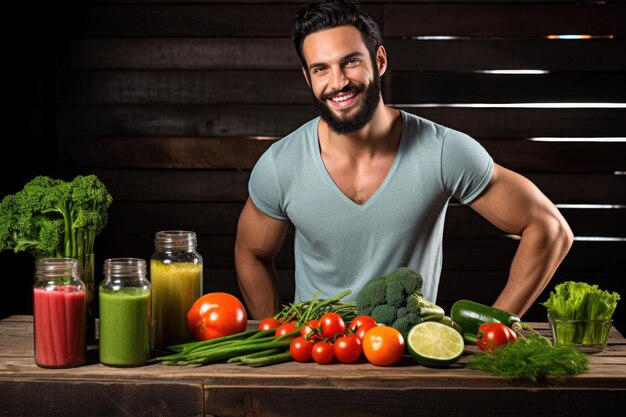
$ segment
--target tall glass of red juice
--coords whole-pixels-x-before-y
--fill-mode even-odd
[[[78,366],[84,363],[86,358],[86,288],[80,277],[80,269],[78,260],[67,258],[47,258],[36,261],[35,274],[36,281],[33,290],[34,336],[35,361],[38,366],[49,368],[57,368]]]

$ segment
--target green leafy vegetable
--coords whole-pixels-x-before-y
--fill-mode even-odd
[[[599,289],[598,285],[592,285],[582,282],[569,281],[557,285],[547,301],[541,304],[547,308],[548,315],[553,321],[556,343],[566,344],[603,345],[611,327],[604,322],[611,319],[621,296],[615,292],[610,292]],[[565,322],[572,320],[576,322]]]
[[[386,274],[374,277],[366,284],[357,296],[356,304],[357,314],[371,316],[379,323],[383,323],[396,329],[402,333],[405,338],[412,327],[417,324],[426,321],[444,321],[445,325],[450,319],[444,319],[445,311],[435,304],[423,298],[421,291],[423,284],[423,278],[419,273],[406,267],[400,267]]]
[[[26,184],[21,191],[4,197],[0,204],[0,250],[27,251],[36,258],[53,257],[66,257],[78,259],[93,252],[95,238],[107,223],[107,210],[112,202],[112,198],[101,181],[94,175],[76,177],[70,182],[45,176],[38,176]]]
[[[475,354],[467,364],[467,368],[486,372],[511,379],[527,379],[534,382],[551,376],[560,381],[564,380],[567,376],[581,373],[588,370],[588,359],[586,354],[571,346],[552,345],[548,339],[538,335],[531,335],[527,338],[520,339],[515,343],[504,345],[491,352],[483,352]]]

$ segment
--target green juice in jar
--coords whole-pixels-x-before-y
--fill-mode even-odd
[[[202,264],[197,264],[186,262],[175,262],[167,263],[152,259],[150,265],[150,276],[152,288],[152,310],[154,326],[154,335],[153,345],[158,348],[162,348],[174,344],[182,343],[194,340],[193,335],[187,324],[187,314],[192,305],[202,294]]]
[[[146,277],[147,267],[145,260],[136,258],[114,258],[105,260],[104,267],[104,274],[105,278],[99,287],[99,314],[100,318],[99,333],[99,355],[101,363],[112,366],[139,366],[145,364],[150,357],[151,345],[151,301],[151,289],[150,284]]]
[[[142,288],[134,288],[130,287],[120,289],[116,291],[100,290],[99,294],[100,314],[100,340],[105,342],[100,344],[100,361],[105,364],[115,366],[138,366],[143,364],[150,358],[150,291]]]

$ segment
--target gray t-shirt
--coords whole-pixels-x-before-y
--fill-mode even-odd
[[[345,300],[352,300],[370,278],[402,266],[407,266],[421,273],[424,279],[423,296],[435,303],[442,265],[442,240],[445,215],[449,199],[453,196],[466,205],[476,198],[488,184],[493,170],[493,160],[478,142],[464,134],[402,111],[402,132],[398,152],[388,174],[375,194],[363,205],[353,202],[338,188],[325,168],[320,153],[317,130],[319,118],[313,119],[271,146],[261,157],[253,169],[249,183],[249,194],[256,207],[272,218],[291,221],[295,227],[295,301],[310,300],[321,289],[321,299],[333,296],[347,289],[353,290]]]

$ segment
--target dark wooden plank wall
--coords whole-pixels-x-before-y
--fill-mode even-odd
[[[148,258],[152,255],[154,232],[166,229],[192,229],[200,235],[198,249],[205,261],[204,291],[227,291],[238,295],[233,262],[233,247],[237,218],[246,196],[250,168],[270,143],[316,115],[289,37],[291,20],[301,1],[132,1],[88,1],[79,8],[68,36],[61,43],[57,122],[62,167],[67,175],[95,173],[105,182],[114,197],[109,224],[97,243],[99,262],[108,257],[130,256]],[[485,146],[497,162],[529,177],[559,206],[577,236],[573,248],[548,289],[565,280],[585,280],[626,295],[626,157],[626,39],[626,4],[612,1],[361,1],[383,29],[391,66],[383,79],[384,100],[389,104],[471,134]],[[444,267],[438,303],[447,309],[458,297],[491,303],[506,281],[507,269],[519,241],[498,231],[466,207],[452,205],[445,233]],[[292,241],[290,237],[278,260],[283,300],[290,301],[293,290]],[[534,305],[527,319],[545,320],[545,308]],[[535,70],[535,74],[492,73],[499,70]],[[562,39],[557,35],[586,35],[580,39]],[[543,141],[536,138],[566,138],[561,141]]]

